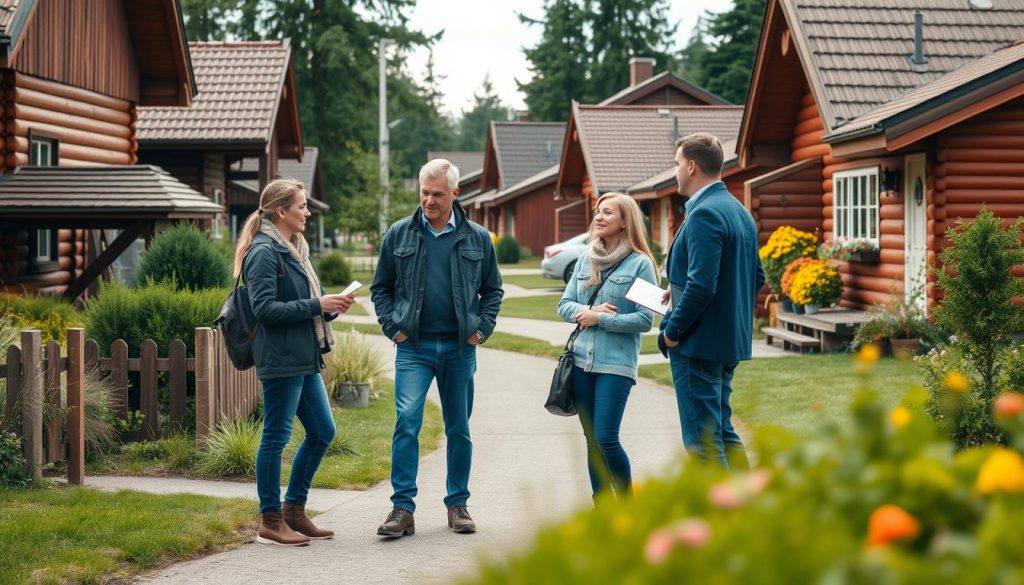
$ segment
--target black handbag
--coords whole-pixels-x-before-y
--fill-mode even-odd
[[[574,365],[573,358],[574,342],[583,329],[578,325],[570,335],[556,366],[545,405],[546,411],[559,416],[572,416],[578,413],[573,398],[572,370]],[[618,262],[607,273],[593,293],[587,305],[592,306],[605,282],[622,261]]]
[[[214,323],[223,339],[226,352],[230,361],[237,370],[244,371],[254,366],[254,360],[252,346],[260,321],[254,316],[247,287],[240,287],[241,271],[237,278],[233,289],[229,294],[218,317]],[[283,266],[278,255],[278,298],[280,298],[280,279],[284,276]]]

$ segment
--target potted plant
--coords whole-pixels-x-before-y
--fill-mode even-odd
[[[794,276],[790,291],[793,301],[804,305],[806,314],[816,314],[820,308],[830,306],[839,300],[841,293],[841,279],[838,269],[830,263],[819,260],[814,260],[801,266]]]
[[[880,255],[877,244],[872,240],[865,238],[849,238],[841,237],[832,239],[822,244],[819,250],[819,258],[826,260],[832,259],[851,262],[878,263]]]
[[[814,234],[796,229],[790,226],[783,226],[773,232],[766,244],[759,249],[759,255],[765,272],[767,284],[774,295],[780,295],[782,291],[781,284],[782,275],[786,268],[793,260],[803,257],[813,257],[817,252],[817,238]],[[783,297],[783,310],[790,308],[785,305],[785,297]]]
[[[887,341],[895,357],[910,358],[918,352],[925,341],[933,341],[937,335],[937,330],[928,320],[918,301],[923,292],[919,286],[905,295],[894,290],[890,292],[888,301],[869,310],[870,319],[860,326],[855,336],[855,343],[876,343],[884,346]]]
[[[785,268],[780,282],[783,307],[788,312],[793,312],[800,314],[804,312],[804,308],[802,304],[793,305],[791,294],[793,280],[801,268],[813,262],[819,261],[810,257],[801,257],[794,260]]]
[[[339,333],[335,349],[328,355],[324,372],[325,384],[330,395],[338,406],[349,408],[367,408],[373,379],[385,371],[385,362],[364,335],[354,331]]]

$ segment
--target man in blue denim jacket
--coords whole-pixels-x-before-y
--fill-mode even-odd
[[[673,309],[662,320],[659,347],[670,358],[685,447],[700,457],[717,460],[724,465],[746,466],[745,447],[731,422],[730,398],[734,373],[739,361],[751,359],[753,311],[757,295],[766,279],[758,254],[757,228],[748,210],[730,193],[720,178],[724,155],[719,140],[711,134],[699,133],[679,139],[676,158],[679,193],[688,196],[685,222],[674,238],[666,265]]]
[[[470,221],[457,201],[459,173],[457,167],[445,159],[433,159],[420,170],[420,207],[410,216],[396,222],[384,236],[371,289],[372,300],[383,332],[397,344],[395,391],[397,418],[393,437],[391,475],[393,509],[376,534],[391,539],[413,534],[419,451],[418,434],[422,425],[426,395],[432,380],[437,379],[447,440],[447,490],[448,526],[458,533],[475,533],[475,525],[466,508],[472,451],[468,419],[472,411],[477,344],[483,343],[493,331],[503,295],[502,284],[490,235],[484,228]]]

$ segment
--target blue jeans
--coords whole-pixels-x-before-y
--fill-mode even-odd
[[[690,358],[670,351],[670,360],[685,448],[702,459],[715,459],[723,465],[743,468],[748,466],[742,441],[732,426],[730,399],[733,378],[738,362],[722,363]],[[709,447],[713,452],[707,453]]]
[[[476,348],[457,341],[421,340],[418,349],[409,341],[398,344],[396,360],[395,399],[397,416],[392,445],[391,481],[394,493],[391,499],[393,506],[414,512],[419,455],[418,435],[421,429],[426,396],[432,380],[436,378],[440,396],[447,443],[447,495],[444,499],[445,506],[465,505],[470,495],[468,487],[472,456],[472,442],[470,437],[469,420],[472,411],[474,391],[473,377],[476,370]]]
[[[631,484],[631,465],[619,439],[619,431],[627,400],[634,381],[627,377],[611,374],[589,373],[573,366],[573,394],[586,439],[588,455],[588,470],[594,495],[612,489],[617,496],[628,496]]]
[[[319,373],[269,379],[262,381],[264,401],[264,421],[263,434],[256,461],[256,481],[261,513],[275,512],[281,509],[280,495],[282,451],[291,438],[293,420],[297,416],[306,432],[305,437],[292,460],[292,468],[285,499],[286,503],[305,505],[311,483],[325,452],[335,436],[336,429],[324,384]]]

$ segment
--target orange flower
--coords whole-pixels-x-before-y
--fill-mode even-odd
[[[920,533],[920,524],[918,520],[899,506],[890,504],[881,506],[874,511],[869,520],[867,543],[870,546],[883,546],[894,541],[912,539]]]
[[[898,406],[892,410],[890,414],[890,420],[894,427],[898,428],[902,428],[908,425],[912,417],[912,412],[906,406]]]
[[[944,384],[947,391],[957,394],[964,394],[970,387],[970,383],[966,376],[959,372],[953,372],[947,373],[944,379]]]
[[[1013,392],[1006,392],[999,395],[995,400],[993,404],[993,410],[997,419],[1009,419],[1019,416],[1024,410],[1024,394]]]

